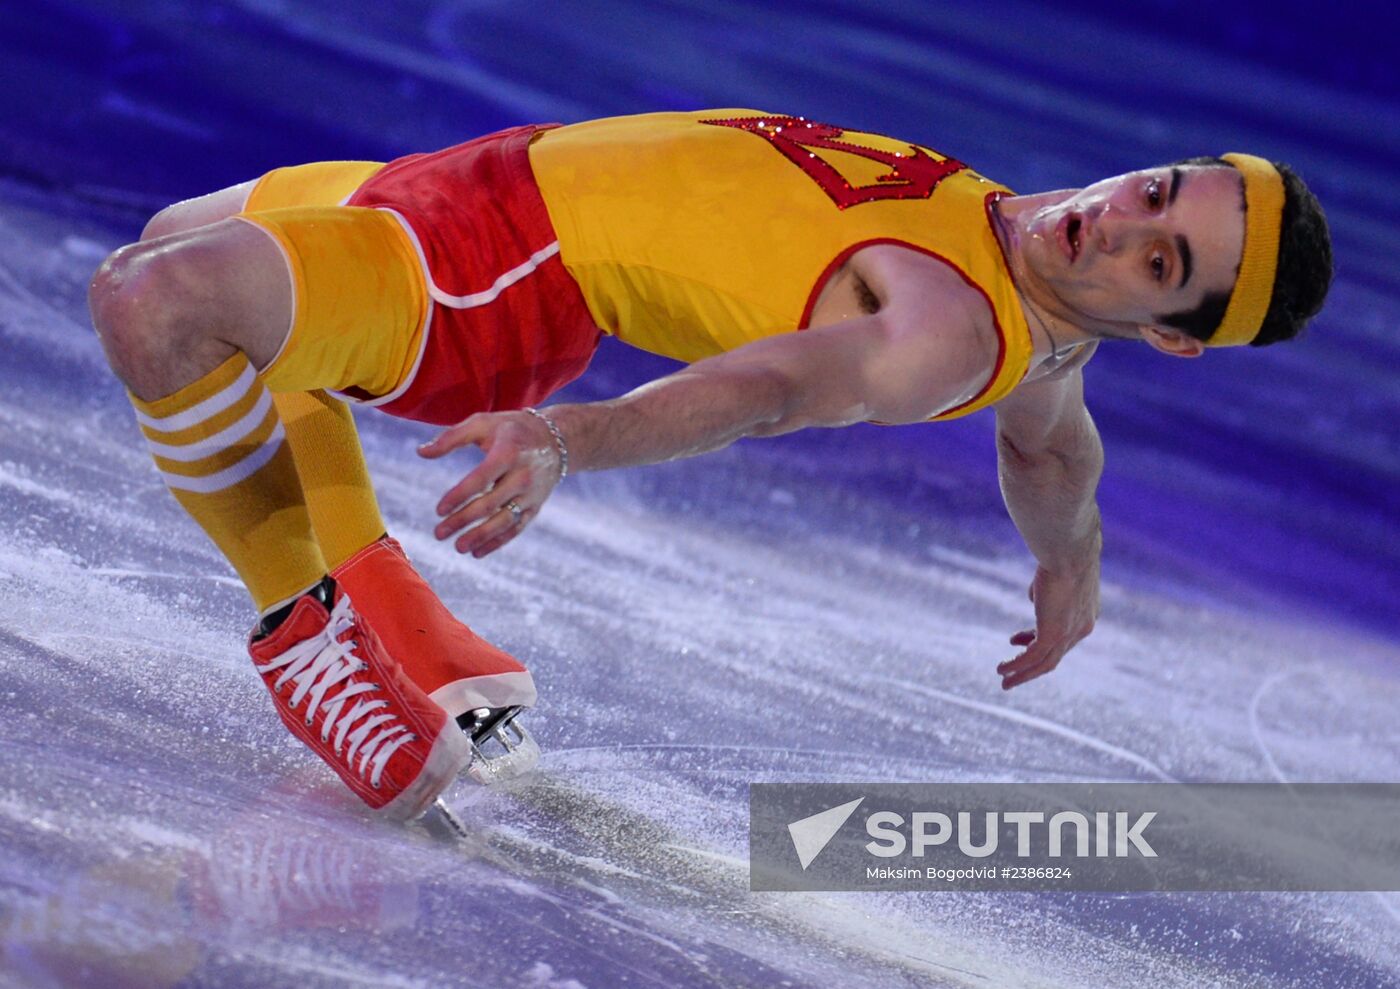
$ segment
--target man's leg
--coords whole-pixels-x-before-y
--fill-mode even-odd
[[[236,220],[225,220],[193,231],[125,247],[106,261],[92,282],[90,298],[94,321],[111,366],[129,390],[138,418],[167,485],[238,571],[260,613],[283,604],[318,582],[329,570],[312,530],[294,461],[272,400],[253,368],[271,361],[288,329],[292,304],[291,287],[282,258],[261,233]],[[219,271],[237,272],[233,277],[215,277]]]
[[[272,395],[302,486],[311,524],[328,568],[335,571],[355,554],[381,538],[386,531],[349,407],[320,390],[309,392],[277,392]],[[166,207],[152,218],[141,235],[144,242],[227,219],[245,210],[258,179]],[[339,198],[344,193],[338,187],[319,199]]]
[[[327,566],[311,527],[299,478],[280,419],[257,368],[267,368],[288,342],[297,295],[287,257],[263,230],[232,218],[122,248],[104,263],[93,280],[90,297],[94,323],[113,369],[126,385],[164,480],[238,571],[265,620],[248,647],[285,725],[334,769],[364,802],[404,818],[420,814],[471,759],[470,745],[445,712],[411,682],[368,624],[354,611],[349,595],[325,577]],[[315,376],[316,364],[303,362],[302,373]]]
[[[452,615],[385,531],[348,407],[321,391],[302,391],[319,385],[339,389],[352,385],[377,395],[392,391],[418,361],[418,335],[426,324],[428,300],[416,254],[402,229],[385,212],[337,207],[375,163],[323,163],[278,170],[261,179],[167,208],[150,221],[145,234],[155,245],[195,224],[217,222],[221,215],[255,206],[235,221],[258,227],[292,270],[297,327],[264,369],[301,481],[311,523],[330,572],[402,666],[408,676],[477,740],[537,699],[531,676],[517,660],[479,637]],[[531,759],[524,753],[511,764],[524,767]],[[494,764],[495,773],[508,772],[503,763]]]

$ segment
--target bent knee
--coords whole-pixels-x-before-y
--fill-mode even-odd
[[[178,295],[176,267],[180,261],[168,253],[155,251],[142,242],[121,247],[105,260],[94,275],[89,286],[88,299],[93,325],[114,364],[121,356],[132,357],[147,353],[167,335],[173,325],[172,314],[173,304]]]
[[[221,285],[237,268],[227,253],[210,249],[204,236],[195,233],[179,240],[131,243],[117,250],[102,263],[90,282],[88,297],[94,328],[109,347],[147,349],[154,343],[177,344],[189,341],[212,328],[209,303],[221,299]]]
[[[127,245],[109,256],[94,274],[88,294],[93,323],[115,365],[122,354],[141,359],[215,339],[244,351],[252,360],[270,359],[286,334],[292,306],[291,280],[281,251],[264,232],[240,220],[228,219],[169,237]]]
[[[126,308],[144,262],[142,256],[146,249],[140,242],[122,246],[107,256],[95,272],[89,283],[87,296],[94,329],[102,336],[106,336],[109,329],[124,318]]]

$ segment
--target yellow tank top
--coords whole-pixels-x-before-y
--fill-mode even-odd
[[[1032,341],[988,213],[992,196],[1009,192],[951,158],[907,142],[757,110],[725,109],[607,118],[543,131],[529,149],[531,165],[559,240],[561,260],[579,285],[595,322],[605,331],[641,349],[691,362],[767,336],[806,328],[817,296],[828,279],[855,250],[877,243],[898,244],[948,262],[987,298],[1002,345],[989,381],[974,398],[932,418],[962,416],[1001,399],[1019,383],[1029,366]]]

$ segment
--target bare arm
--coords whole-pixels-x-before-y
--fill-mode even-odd
[[[997,668],[1007,689],[1051,671],[1070,648],[1091,632],[1099,610],[1100,517],[1094,494],[1103,468],[1103,451],[1096,428],[1083,401],[1082,365],[1093,353],[1091,344],[1081,359],[1042,380],[1022,386],[996,406],[999,482],[1009,513],[1039,565],[1029,592],[1036,611],[1036,627],[1012,635],[1011,644],[1025,647],[1021,654]]]
[[[822,328],[765,338],[697,363],[610,401],[549,406],[548,412],[567,443],[570,472],[654,463],[716,450],[744,436],[771,436],[810,426],[838,426],[869,419],[891,422],[919,421],[959,401],[978,385],[975,376],[987,361],[976,349],[977,330],[955,305],[943,307],[944,326],[929,326],[924,309],[912,303],[906,310],[897,305]],[[475,524],[457,539],[458,551],[484,555],[505,544],[536,512],[558,479],[558,463],[552,438],[539,420],[524,412],[478,414],[447,430],[419,451],[434,458],[469,444],[485,449],[486,459],[440,499],[437,535],[441,540]],[[518,523],[501,509],[511,500],[523,509]]]
[[[940,348],[886,313],[850,319],[827,327],[760,339],[733,351],[703,360],[668,376],[652,381],[617,399],[585,404],[555,405],[548,410],[568,442],[571,472],[655,463],[717,450],[745,436],[773,436],[809,427],[837,427],[873,419],[890,422],[921,421],[952,402],[960,392],[958,361],[940,360]]]
[[[826,426],[842,425],[846,411],[857,418],[870,399],[857,399],[861,352],[881,346],[885,334],[879,321],[871,320],[820,331],[769,338],[696,363],[614,399],[590,403],[553,405],[548,411],[568,443],[571,471],[597,470],[654,463],[716,451],[745,436],[781,434],[807,425]],[[842,392],[847,394],[851,409],[840,409]],[[845,366],[850,373],[837,376],[831,369]]]

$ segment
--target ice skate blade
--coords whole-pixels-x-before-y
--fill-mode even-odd
[[[429,807],[420,820],[423,825],[432,836],[439,839],[461,841],[469,839],[471,835],[459,816],[439,797]]]
[[[488,734],[472,741],[472,758],[465,771],[467,776],[479,784],[490,786],[517,779],[531,772],[538,763],[540,752],[538,745],[526,730],[512,720],[498,726]]]
[[[458,717],[458,724],[469,738],[472,756],[464,774],[479,784],[490,786],[517,779],[533,770],[539,760],[539,747],[527,731],[515,720],[526,709],[518,707],[481,708],[470,711]]]

